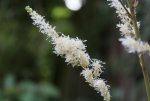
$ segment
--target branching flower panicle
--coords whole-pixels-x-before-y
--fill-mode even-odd
[[[34,11],[28,6],[27,5],[26,9],[29,14],[30,15],[32,20],[33,20],[33,24],[37,26],[40,30],[40,32],[46,35],[47,35],[47,37],[54,46],[54,53],[64,58],[65,58],[65,62],[72,65],[73,67],[76,66],[80,66],[84,69],[83,70],[81,73],[81,74],[86,80],[86,82],[88,82],[90,86],[94,87],[94,88],[96,91],[101,93],[101,94],[104,98],[104,100],[109,101],[110,101],[110,97],[109,86],[105,84],[107,83],[99,77],[102,72],[101,66],[102,68],[104,63],[99,60],[93,59],[92,60],[86,51],[86,47],[84,43],[86,41],[83,41],[77,38],[71,38],[62,34],[59,35],[55,30],[55,27],[53,27],[48,23],[45,21],[44,17],[43,17]]]
[[[146,52],[150,54],[150,45],[146,42],[141,41],[140,27],[140,23],[137,21],[136,14],[136,7],[138,6],[139,0],[126,0],[128,5],[128,8],[127,6],[123,4],[122,0],[106,0],[110,2],[110,6],[115,8],[119,18],[120,18],[121,21],[117,26],[119,29],[121,33],[122,38],[119,38],[119,40],[124,47],[126,48],[129,53],[137,53],[138,57],[139,57],[139,61],[142,69],[144,80],[146,90],[148,99],[148,101],[150,101],[150,83],[148,71],[145,65],[144,57],[144,53]]]
[[[136,30],[135,30],[133,21],[132,20],[131,11],[129,10],[132,10],[125,5],[123,5],[121,0],[106,0],[110,2],[110,4],[109,2],[110,7],[114,7],[116,9],[116,13],[117,13],[119,18],[121,22],[118,24],[117,25],[117,26],[119,29],[121,33],[122,38],[119,38],[119,40],[122,44],[127,50],[130,53],[142,53],[146,52],[150,53],[150,45],[147,43],[140,40],[142,39],[137,38],[136,34]],[[138,1],[136,0],[137,1],[133,3],[133,5],[135,8],[138,4]],[[140,29],[140,23],[138,22],[136,22],[138,29]],[[132,12],[135,12],[136,13],[134,9]]]

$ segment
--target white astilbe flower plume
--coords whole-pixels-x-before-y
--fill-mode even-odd
[[[26,8],[27,12],[30,14],[32,21],[33,19],[33,24],[37,26],[40,30],[40,32],[46,35],[47,35],[47,37],[54,46],[54,53],[60,56],[65,58],[65,62],[72,65],[73,67],[76,66],[80,66],[84,69],[83,70],[81,73],[81,74],[86,80],[90,85],[90,86],[94,87],[96,91],[101,93],[101,94],[104,98],[104,100],[109,101],[110,101],[110,99],[109,86],[103,81],[98,83],[97,81],[102,79],[99,78],[102,72],[101,68],[104,63],[99,60],[94,59],[90,59],[90,58],[87,52],[86,51],[86,47],[84,43],[86,41],[83,41],[77,38],[71,38],[62,34],[60,35],[55,31],[55,27],[52,27],[49,23],[45,22],[44,17],[43,17],[34,11],[28,5]],[[103,87],[100,87],[101,86]]]
[[[129,13],[130,11],[128,10],[130,9],[125,6],[126,7],[126,11],[124,8],[120,2],[119,0],[106,0],[111,2],[109,3],[110,7],[114,7],[116,9],[116,13],[117,13],[119,18],[120,18],[121,21],[118,25],[117,23],[117,27],[118,27],[120,31],[122,36],[132,35],[136,34],[133,32],[133,27],[131,19],[129,17],[127,12],[126,12],[127,9]]]
[[[110,98],[109,87],[110,86],[106,85],[105,81],[102,79],[97,79],[96,81],[95,79],[93,85],[96,91],[97,89],[97,91],[101,92],[101,95],[104,96],[105,101],[107,99],[111,100],[108,98]]]
[[[35,12],[37,11],[33,11],[32,8],[31,9],[28,5],[26,8],[26,9],[29,14],[30,14],[31,18],[33,21],[33,25],[35,25],[39,28],[41,33],[46,34],[48,38],[54,38],[58,37],[58,35],[56,31],[55,32],[55,27],[53,27],[50,25],[48,24],[50,23],[46,23],[44,17],[43,17],[37,13]]]
[[[134,26],[133,26],[131,17],[129,17],[130,11],[131,10],[127,7],[126,6],[125,4],[124,7],[122,3],[121,5],[121,1],[117,0],[106,0],[111,2],[109,3],[110,7],[114,7],[116,10],[116,14],[117,12],[119,19],[120,17],[121,22],[118,24],[117,25],[117,26],[119,29],[121,33],[122,38],[119,38],[119,40],[122,44],[127,50],[130,53],[140,53],[144,52],[142,53],[146,52],[150,53],[150,45],[148,43],[140,41],[142,40],[137,38],[136,39],[136,34],[134,28]],[[138,30],[140,26],[140,23],[138,22],[136,22],[138,26]]]
[[[77,38],[71,38],[68,36],[63,35],[59,36],[58,34],[52,26],[45,22],[44,18],[40,15],[34,11],[29,7],[27,6],[26,8],[28,12],[31,16],[32,21],[33,19],[33,24],[37,26],[43,34],[46,34],[48,38],[49,38],[53,39],[51,40],[54,45],[54,53],[61,56],[66,58],[66,62],[67,62],[73,66],[78,66],[87,67],[89,65],[90,61],[89,55],[86,52],[85,46],[86,47],[83,42],[84,41],[82,41]]]
[[[90,86],[94,87],[95,90],[99,93],[101,93],[101,96],[105,97],[104,98],[104,100],[109,101],[110,101],[110,96],[109,87],[110,86],[106,85],[105,81],[100,78],[99,77],[102,72],[101,68],[103,67],[102,64],[104,64],[102,61],[95,59],[94,58],[92,62],[94,62],[90,65],[93,67],[91,69],[87,68],[86,68],[81,72],[81,76],[82,74],[86,80],[86,82],[88,82]]]
[[[86,80],[86,82],[90,83],[91,86],[93,86],[94,76],[93,78],[93,74],[92,71],[93,73],[92,69],[86,68],[81,72],[81,76],[82,74]]]
[[[69,62],[67,63],[72,64],[72,66],[78,66],[87,67],[89,64],[90,58],[88,54],[86,52],[85,46],[82,41],[77,38],[71,38],[68,36],[63,36],[65,35],[61,36],[55,39],[53,43],[55,45],[54,50],[55,50],[54,53],[58,54],[56,55],[64,56],[66,58],[66,62]]]
[[[139,53],[146,52],[150,53],[150,47],[148,43],[144,42],[143,42],[139,39],[140,40],[135,40],[135,39],[129,36],[128,36],[124,38],[122,38],[118,39],[122,42],[122,45],[124,45],[126,49],[127,49],[129,53],[135,53],[135,52]]]
[[[101,61],[96,59],[94,59],[92,64],[93,74],[94,78],[98,78],[102,72],[102,69],[100,69],[104,66],[101,64],[106,64]]]

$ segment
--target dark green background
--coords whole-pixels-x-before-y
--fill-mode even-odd
[[[88,52],[92,58],[96,58],[106,62],[106,64],[104,67],[104,72],[101,77],[106,79],[111,88],[112,101],[147,101],[143,80],[142,72],[141,71],[136,54],[128,54],[118,41],[119,36],[120,37],[118,29],[116,28],[116,24],[120,22],[116,17],[115,10],[109,7],[107,0],[86,0],[86,2],[80,10],[75,12],[71,11],[67,8],[62,0],[0,0],[0,101],[103,101],[103,98],[92,88],[85,82],[84,78],[80,76],[81,68],[77,67],[72,68],[71,66],[66,64],[62,58],[58,57],[52,52],[53,48],[51,44],[46,40],[46,36],[40,33],[36,27],[32,25],[32,21],[28,15],[25,10],[25,6],[30,5],[34,9],[40,14],[44,16],[47,21],[54,26],[56,26],[56,30],[72,37],[78,37],[83,40],[87,40],[86,44]],[[141,23],[142,39],[146,41],[150,42],[150,12],[149,14],[150,6],[150,0],[140,0],[139,6],[137,10],[137,16]],[[145,55],[147,67],[150,72],[150,58],[147,54]]]

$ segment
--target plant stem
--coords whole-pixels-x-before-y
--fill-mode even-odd
[[[148,71],[145,65],[145,62],[143,53],[139,54],[139,60],[142,70],[144,78],[145,86],[147,94],[148,100],[149,101],[150,101],[150,83],[149,78]],[[134,28],[134,30],[136,34],[137,39],[140,39],[141,37],[141,36],[138,26],[135,13],[134,9],[131,8],[130,10],[131,12],[131,16],[133,17],[131,17]]]
[[[140,39],[141,37],[141,36],[138,26],[136,18],[135,11],[133,10],[131,10],[131,17],[134,28],[135,33],[137,38]]]
[[[143,54],[140,54],[139,57],[139,59],[142,70],[144,78],[145,85],[148,98],[148,101],[150,101],[150,83],[147,69],[144,62],[144,58]]]

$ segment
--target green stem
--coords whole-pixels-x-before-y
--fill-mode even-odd
[[[145,62],[143,53],[142,53],[140,54],[139,55],[139,60],[142,70],[144,78],[145,86],[148,98],[148,101],[150,101],[150,83],[149,78],[148,71],[145,65]],[[141,37],[141,36],[138,26],[135,13],[134,9],[130,9],[131,13],[131,16],[133,17],[131,17],[134,28],[135,34],[136,32],[136,36],[139,40]]]
[[[144,58],[143,54],[140,54],[139,57],[139,59],[142,70],[144,78],[145,85],[148,98],[148,101],[150,101],[150,83],[147,69],[144,62]]]
[[[131,10],[131,17],[134,28],[135,33],[137,38],[140,39],[141,37],[141,36],[138,26],[136,16],[134,10]]]

